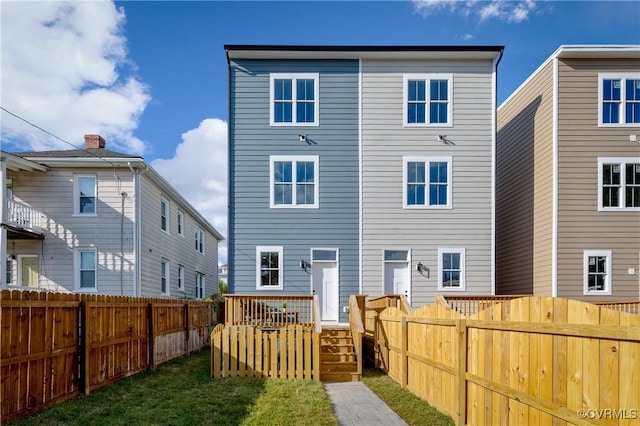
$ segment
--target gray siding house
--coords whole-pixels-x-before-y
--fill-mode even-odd
[[[2,288],[37,289],[116,295],[203,298],[217,290],[218,243],[223,237],[141,157],[106,150],[104,140],[98,135],[85,135],[86,150],[75,150],[17,153],[1,152],[0,177],[2,188],[0,202],[2,208],[0,245]]]
[[[323,321],[345,321],[349,294],[406,294],[414,305],[432,301],[435,294],[493,294],[494,176],[496,70],[503,47],[357,46],[267,46],[227,45],[226,50],[229,68],[229,280],[232,293],[318,294],[321,300]]]
[[[499,292],[505,294],[531,293],[541,296],[554,296],[589,301],[638,300],[640,293],[640,130],[640,45],[568,45],[559,47],[498,109],[497,184],[497,280]]]

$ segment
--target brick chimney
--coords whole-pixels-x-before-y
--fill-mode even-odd
[[[86,149],[97,148],[105,148],[105,141],[100,135],[96,134],[87,134],[84,136],[85,140],[85,147]]]

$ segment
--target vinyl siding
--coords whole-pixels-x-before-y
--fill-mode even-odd
[[[169,263],[169,296],[176,298],[187,298],[192,299],[196,297],[196,273],[201,273],[205,275],[205,298],[217,291],[218,271],[217,267],[218,251],[218,241],[177,201],[164,192],[145,174],[141,174],[140,180],[141,196],[141,229],[142,235],[141,248],[141,280],[142,296],[159,296],[161,291],[160,273],[161,261],[165,258]],[[169,201],[169,233],[164,232],[161,228],[160,201],[162,196]],[[203,229],[205,236],[204,255],[195,250],[195,235],[196,227]],[[184,266],[185,286],[183,291],[178,291],[178,265]],[[184,236],[178,235],[177,209],[182,210],[184,217]]]
[[[384,273],[383,250],[388,249],[400,249],[411,250],[411,302],[415,307],[430,302],[438,292],[438,247],[466,248],[466,294],[490,294],[492,290],[492,127],[492,100],[495,92],[492,83],[492,62],[458,61],[364,61],[362,67],[362,132],[363,266],[363,293],[377,296],[383,292]],[[403,77],[404,73],[453,73],[453,126],[408,128],[403,126]],[[423,209],[403,209],[403,156],[437,157],[442,156],[452,157],[453,173],[453,208],[449,210]],[[430,269],[429,277],[417,273],[416,266],[419,261]],[[450,146],[438,141],[438,134],[447,135]]]
[[[553,183],[553,64],[551,60],[514,96],[498,109],[496,207],[497,285],[497,294],[534,294],[542,296],[552,296]]]
[[[43,215],[44,241],[9,240],[7,250],[7,255],[34,254],[39,256],[40,287],[52,290],[65,290],[74,291],[74,248],[95,248],[97,252],[97,287],[100,294],[132,295],[134,276],[133,232],[134,228],[134,203],[131,197],[124,197],[124,221],[122,221],[123,207],[120,191],[133,194],[132,174],[128,171],[118,170],[117,174],[120,178],[119,186],[114,177],[114,171],[110,169],[69,169],[59,168],[43,173],[11,173],[14,199],[38,209]],[[74,173],[97,175],[97,215],[81,217],[73,215]],[[120,273],[121,259],[124,265],[124,273]],[[121,244],[124,252],[121,257]],[[14,272],[17,265],[14,261]]]
[[[615,61],[611,60],[559,60],[559,195],[558,218],[558,296],[589,301],[606,300],[638,299],[640,295],[640,282],[638,276],[640,252],[640,211],[598,212],[598,157],[640,157],[639,143],[629,141],[629,134],[640,134],[640,127],[598,128],[598,72],[640,72],[640,60]],[[612,296],[583,296],[583,252],[590,249],[612,250]],[[628,275],[628,268],[635,268],[637,275]]]
[[[310,248],[321,247],[339,249],[340,307],[347,306],[349,294],[358,294],[358,61],[300,61],[238,60],[232,62],[230,69],[230,168],[229,279],[233,293],[256,293],[256,246],[283,246],[284,287],[280,294],[311,294],[311,270],[304,271],[299,266],[300,260],[310,261]],[[269,126],[269,77],[272,72],[308,72],[319,73],[319,126]],[[270,209],[269,172],[271,155],[305,155],[318,156],[319,209]],[[299,141],[298,134],[308,134],[309,143]],[[340,308],[341,321],[348,320]]]

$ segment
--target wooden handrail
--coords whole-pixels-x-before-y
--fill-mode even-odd
[[[362,366],[363,362],[362,358],[363,354],[362,347],[362,337],[364,333],[364,326],[362,322],[362,316],[356,295],[351,295],[349,298],[349,320],[356,353],[357,370],[358,374],[362,375]]]

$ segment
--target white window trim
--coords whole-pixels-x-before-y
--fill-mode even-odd
[[[89,293],[98,293],[98,262],[97,249],[93,247],[79,247],[74,249],[74,291],[78,292]],[[80,283],[81,281],[80,274],[81,260],[81,256],[80,256],[82,252],[93,252],[95,257],[95,286],[92,288],[85,287],[81,287]]]
[[[206,277],[204,273],[197,271],[196,272],[196,281],[195,285],[196,291],[196,299],[201,299],[205,298],[206,292]],[[199,286],[201,283],[202,287],[200,288]]]
[[[612,289],[612,250],[584,250],[583,255],[583,295],[611,295]],[[606,256],[606,271],[605,290],[600,291],[594,290],[588,291],[588,256]]]
[[[269,180],[270,204],[270,208],[279,209],[315,209],[319,208],[319,189],[320,183],[319,156],[270,156],[270,175]],[[314,204],[296,204],[296,169],[295,164],[292,165],[293,186],[292,193],[292,204],[275,204],[274,199],[274,162],[290,162],[295,163],[300,162],[314,162]]]
[[[184,270],[184,266],[182,265],[178,265],[178,273],[177,277],[178,279],[177,284],[178,290],[183,291],[184,291],[185,287],[184,285],[185,283],[184,281],[185,277]]]
[[[603,123],[603,81],[606,79],[618,79],[622,80],[635,79],[640,80],[640,73],[598,73],[598,127],[640,127],[640,124],[636,123],[626,123],[626,117],[625,106],[626,102],[625,95],[626,86],[623,82],[621,89],[621,106],[620,117],[623,122],[617,123]]]
[[[289,127],[312,126],[319,126],[319,113],[320,109],[319,96],[319,73],[270,73],[270,126],[284,126]],[[314,79],[314,97],[315,101],[314,116],[314,121],[300,123],[296,122],[296,110],[295,106],[296,102],[296,86],[295,81],[292,85],[292,97],[293,103],[292,122],[275,122],[274,117],[274,100],[275,95],[274,86],[274,81],[277,79],[290,79],[294,80],[301,79]]]
[[[256,246],[256,290],[283,290],[283,278],[284,274],[283,265],[284,265],[283,258],[283,246]],[[279,282],[277,286],[261,286],[261,252],[278,252],[278,268],[280,272],[279,275]]]
[[[403,75],[403,127],[453,127],[453,73],[410,73]],[[447,117],[448,119],[446,123],[429,123],[430,84],[428,82],[431,80],[448,80],[448,94]],[[423,80],[427,82],[426,87],[426,100],[425,123],[408,123],[408,84],[409,80]]]
[[[97,175],[93,174],[74,174],[73,177],[74,194],[73,209],[73,217],[93,217],[97,216],[98,208],[98,182]],[[94,178],[95,209],[95,213],[80,213],[80,206],[79,197],[80,199],[79,180],[81,178]]]
[[[160,294],[164,296],[169,296],[170,294],[170,264],[169,260],[163,258],[162,260],[161,258],[161,264],[166,264],[165,272],[166,276],[165,275],[166,287],[166,292],[162,292],[162,275],[160,275]],[[160,269],[161,273],[162,273],[162,268]]]
[[[597,203],[598,211],[604,212],[617,211],[640,211],[640,207],[625,207],[626,199],[626,194],[625,190],[626,182],[626,169],[625,164],[632,163],[640,164],[640,157],[598,157],[598,180]],[[619,199],[620,203],[620,207],[606,207],[602,206],[603,186],[603,176],[602,169],[604,164],[621,164],[621,171],[620,175],[621,181],[621,193]]]
[[[438,248],[438,291],[447,292],[462,292],[466,291],[466,248]],[[443,264],[442,255],[445,253],[456,253],[460,254],[460,264],[461,268],[460,277],[460,287],[443,287]]]
[[[402,201],[404,209],[452,209],[453,205],[452,201],[453,197],[453,183],[452,179],[453,173],[453,157],[431,157],[403,156],[403,188]],[[447,203],[444,205],[429,205],[429,162],[447,162],[447,178],[448,182],[447,189]],[[407,204],[407,190],[408,168],[408,162],[425,162],[425,168],[426,187],[425,192],[425,205],[411,205]]]
[[[171,212],[170,204],[169,200],[165,197],[161,195],[161,205],[166,203],[166,229],[162,229],[162,212],[161,215],[161,228],[160,226],[161,231],[165,232],[165,233],[170,235],[170,222],[171,224],[170,217],[171,217],[170,210]]]
[[[196,227],[195,232],[195,240],[197,247],[195,248],[196,252],[202,255],[205,255],[205,242],[206,238],[204,230],[198,227]],[[200,250],[200,245],[202,246],[202,250]],[[198,243],[200,242],[201,244]]]
[[[177,211],[177,217],[178,235],[184,237],[185,232],[184,225],[184,213],[179,208]]]

